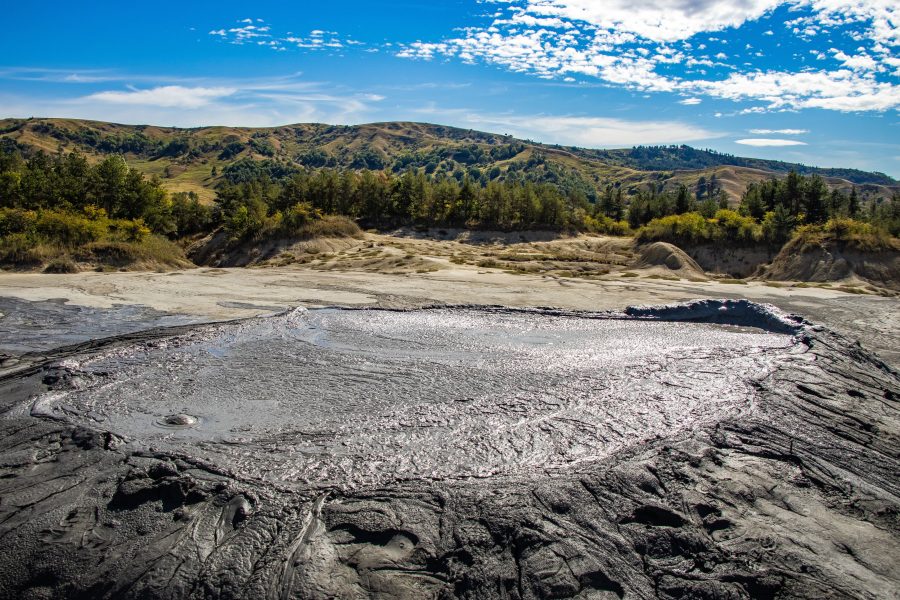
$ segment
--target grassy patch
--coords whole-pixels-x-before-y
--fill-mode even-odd
[[[347,217],[335,215],[326,215],[320,219],[307,223],[297,230],[298,237],[303,238],[334,237],[343,237],[362,238],[362,232],[356,223]]]
[[[653,279],[673,281],[679,281],[680,279],[679,277],[670,275],[652,274],[646,276],[647,279]]]
[[[843,292],[851,294],[867,295],[868,293],[867,291],[861,288],[855,286],[845,285],[840,285],[837,289]]]
[[[65,274],[80,273],[80,268],[72,258],[67,255],[63,255],[53,259],[47,264],[43,270],[44,273]]]
[[[866,252],[875,252],[889,250],[900,250],[900,241],[892,237],[889,233],[870,224],[846,218],[830,219],[824,225],[808,225],[799,227],[795,236],[784,250],[797,250],[805,252],[821,247],[829,243],[839,243],[848,248]]]
[[[492,258],[481,260],[476,263],[477,266],[483,268],[499,268],[502,266],[500,262]]]
[[[182,249],[176,244],[161,236],[152,234],[141,220],[109,219],[103,211],[92,209],[84,212],[53,210],[28,211],[17,209],[0,209],[0,265],[23,269],[41,269],[47,272],[66,273],[76,272],[80,269],[76,263],[87,263],[95,266],[117,268],[171,268],[189,265]]]

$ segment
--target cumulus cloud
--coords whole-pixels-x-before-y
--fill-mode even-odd
[[[701,104],[702,100],[700,98],[692,97],[691,98],[687,98],[680,101],[679,100],[679,104],[690,106]]]
[[[809,71],[793,73],[774,71],[743,73],[735,73],[722,80],[682,82],[681,87],[703,92],[712,96],[734,100],[762,100],[772,109],[822,108],[846,112],[859,111],[881,111],[900,106],[900,86],[887,82],[879,82],[869,77],[865,77],[848,70],[831,71]]]
[[[735,143],[743,145],[758,147],[777,147],[800,146],[808,145],[806,143],[798,140],[770,138],[748,138],[735,140]]]
[[[737,27],[749,20],[755,20],[782,3],[781,0],[743,0],[739,2],[731,0],[605,0],[599,3],[595,0],[529,0],[525,14],[561,17],[567,20],[586,22],[598,28],[632,33],[645,39],[660,42],[669,42],[687,39],[700,32],[718,31],[730,27]]]
[[[134,89],[127,91],[108,91],[100,92],[89,95],[85,99],[90,101],[114,104],[139,105],[170,108],[195,109],[206,107],[213,101],[233,94],[238,90],[227,87],[187,87],[176,85],[156,87],[142,90]]]
[[[896,83],[900,67],[895,51],[900,42],[900,11],[889,0],[740,0],[536,0],[492,0],[503,6],[488,26],[465,28],[462,36],[400,45],[396,53],[400,57],[426,60],[454,58],[470,64],[481,61],[547,79],[585,77],[643,92],[673,92],[694,98],[701,96],[755,103],[755,111],[818,108],[839,111],[884,111],[900,106],[900,87]],[[754,65],[765,55],[755,37],[753,45],[740,38],[729,53],[707,51],[708,44],[725,45],[729,40],[708,34],[729,28],[728,38],[739,37],[742,25],[769,17],[776,10],[786,10],[797,17],[787,22],[789,35],[821,39],[825,45],[810,51],[822,64],[815,70],[800,59],[791,64],[789,55],[775,51],[780,64],[773,69],[771,59],[765,69]],[[758,35],[758,40],[777,40],[777,36]],[[679,72],[672,67],[688,67]]]

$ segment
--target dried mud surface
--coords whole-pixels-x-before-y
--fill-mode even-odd
[[[755,303],[737,301],[706,301],[613,313],[461,307],[408,310],[295,310],[271,317],[139,331],[20,356],[0,370],[0,535],[0,596],[7,598],[451,598],[897,598],[900,568],[900,375],[841,334]]]

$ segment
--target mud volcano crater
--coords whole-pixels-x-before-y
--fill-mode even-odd
[[[347,597],[619,598],[624,597],[879,597],[878,590],[898,589],[898,374],[837,334],[772,309],[740,301],[706,301],[616,314],[472,307],[449,307],[402,311],[370,309],[300,309],[265,318],[128,335],[65,350],[4,377],[0,538],[17,551],[0,559],[0,590],[4,597],[312,598]]]
[[[616,451],[753,410],[752,383],[767,375],[779,354],[790,351],[791,336],[731,326],[496,310],[442,309],[411,311],[300,309],[275,317],[200,329],[182,337],[122,348],[64,364],[66,377],[32,404],[32,413],[106,430],[140,446],[187,452],[247,477],[345,489],[415,478],[445,479],[542,472],[608,456]]]

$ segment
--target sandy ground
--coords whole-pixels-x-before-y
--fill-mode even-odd
[[[71,304],[101,308],[117,305],[141,305],[169,313],[195,315],[205,319],[216,320],[256,316],[300,305],[311,306],[333,305],[407,307],[437,303],[556,307],[586,310],[618,310],[630,305],[662,304],[699,298],[746,298],[756,302],[769,303],[827,325],[853,337],[895,365],[899,364],[900,299],[847,293],[834,289],[789,286],[773,287],[761,282],[738,284],[649,278],[645,273],[625,278],[614,275],[600,279],[561,278],[552,276],[512,274],[498,270],[456,265],[429,273],[386,274],[373,272],[325,271],[295,265],[283,267],[222,269],[202,268],[164,273],[132,272],[108,273],[89,272],[69,275],[0,273],[0,295],[33,301],[64,299]]]

